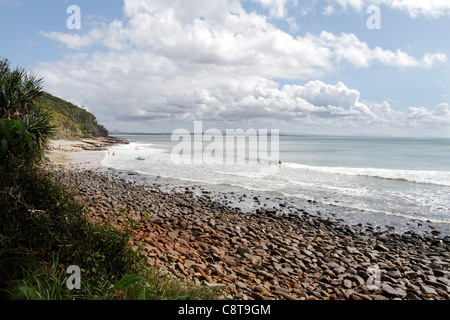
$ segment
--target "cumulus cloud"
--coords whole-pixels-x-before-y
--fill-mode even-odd
[[[345,10],[351,9],[360,12],[371,5],[383,5],[409,14],[412,18],[416,18],[420,16],[424,16],[432,18],[440,18],[446,16],[450,16],[450,2],[447,0],[375,0],[338,0],[334,2],[340,7]]]
[[[274,17],[279,18],[287,16],[287,10],[286,6],[288,1],[290,0],[254,0],[254,1],[259,3],[264,7],[269,9],[270,11],[270,15]]]
[[[444,63],[448,60],[446,55],[442,53],[437,53],[431,54],[433,53],[428,53],[424,56],[423,61],[423,65],[426,67],[430,67],[436,64],[437,63]]]
[[[150,52],[173,60],[191,64],[212,65],[234,68],[246,74],[256,74],[271,78],[304,79],[321,76],[335,69],[337,63],[344,61],[357,67],[368,67],[375,62],[402,67],[431,66],[446,59],[445,54],[431,53],[421,59],[417,59],[400,50],[395,52],[378,47],[370,48],[368,44],[360,40],[353,34],[344,33],[337,35],[325,31],[318,35],[309,34],[295,37],[267,21],[266,17],[253,13],[247,13],[237,1],[218,0],[213,3],[206,1],[197,1],[193,4],[187,1],[126,0],[124,8],[125,17],[123,21],[115,21],[110,24],[95,28],[84,34],[76,34],[53,32],[41,33],[45,36],[61,43],[72,49],[84,50],[95,45],[103,45],[106,49],[125,52],[134,49]],[[264,3],[279,3],[272,1],[264,1]],[[298,30],[298,26],[293,24],[293,28]]]
[[[329,5],[327,5],[323,10],[323,14],[327,16],[329,16],[333,14],[335,10],[333,6]]]
[[[343,82],[332,85],[317,80],[307,82],[304,86],[296,85],[287,85],[280,88],[271,87],[267,88],[258,87],[251,91],[249,95],[239,100],[236,105],[243,109],[256,107],[267,112],[273,111],[272,116],[279,118],[300,119],[306,116],[313,118],[320,124],[323,119],[334,119],[347,124],[355,122],[366,125],[393,124],[401,126],[413,126],[431,123],[450,124],[449,104],[440,104],[433,111],[423,107],[411,107],[404,111],[395,111],[388,102],[379,103],[367,101],[360,101],[360,94],[357,90],[348,88]],[[416,123],[411,123],[412,119]]]
[[[367,68],[376,63],[402,68],[431,67],[438,63],[446,62],[447,56],[441,53],[429,53],[422,58],[416,58],[400,50],[392,51],[378,47],[372,48],[353,34],[344,33],[337,35],[324,31],[317,35],[293,36],[270,23],[266,16],[246,12],[237,0],[198,1],[192,2],[180,0],[124,0],[124,19],[98,26],[82,34],[48,32],[42,34],[76,51],[61,61],[40,64],[35,72],[44,77],[49,90],[94,112],[110,129],[131,127],[138,131],[148,131],[147,124],[173,126],[183,121],[200,120],[221,122],[227,124],[239,121],[250,123],[260,119],[264,123],[270,120],[276,127],[283,123],[328,126],[339,128],[354,126],[406,126],[409,120],[418,125],[425,125],[434,121],[444,125],[449,125],[448,105],[440,105],[433,111],[415,106],[404,112],[394,111],[388,103],[363,102],[358,91],[347,87],[344,83],[328,84],[314,79],[331,74],[344,63],[357,68]],[[273,9],[274,16],[284,14],[287,1],[258,1]],[[272,79],[293,79],[305,85],[281,85]]]

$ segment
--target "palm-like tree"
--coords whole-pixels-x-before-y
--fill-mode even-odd
[[[37,143],[39,150],[43,151],[46,146],[46,143],[49,137],[50,137],[55,133],[56,127],[52,123],[52,117],[50,114],[39,107],[35,107],[29,112],[23,116],[23,120],[28,126],[28,132],[33,140]]]
[[[36,107],[38,99],[43,95],[43,79],[29,74],[25,68],[18,68],[12,71],[10,69],[10,65],[8,59],[0,60],[0,117],[11,119],[11,118],[20,119],[22,115],[27,114],[32,109]]]
[[[7,102],[6,93],[7,89],[5,88],[8,76],[9,76],[10,71],[9,67],[9,63],[7,59],[0,59],[0,117],[4,116],[2,114],[6,107]]]
[[[7,149],[11,150],[15,147],[21,150],[25,142],[29,147],[30,151],[38,151],[41,155],[46,143],[56,129],[51,123],[52,119],[50,115],[39,107],[39,100],[44,93],[42,83],[42,79],[28,73],[25,68],[17,68],[11,72],[9,60],[5,59],[0,59],[0,118],[2,118],[3,123],[0,134],[1,146],[4,154]]]

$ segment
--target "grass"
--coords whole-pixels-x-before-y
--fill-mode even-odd
[[[114,286],[113,295],[112,299],[131,300],[212,300],[216,299],[219,292],[217,289],[210,288],[205,286],[201,287],[193,287],[182,280],[175,278],[171,275],[166,273],[160,273],[154,269],[148,269],[144,275],[131,274],[124,277]]]
[[[109,224],[96,224],[88,218],[85,207],[76,201],[73,193],[65,186],[55,181],[51,174],[37,168],[18,168],[16,172],[3,172],[0,165],[0,200],[2,204],[0,208],[0,299],[27,300],[71,300],[75,299],[92,300],[173,300],[181,299],[192,300],[212,300],[217,298],[219,291],[208,287],[195,287],[180,279],[160,273],[146,265],[146,257],[129,245],[130,234],[115,229]],[[66,268],[71,265],[81,266],[81,290],[69,290],[66,283],[68,276]]]

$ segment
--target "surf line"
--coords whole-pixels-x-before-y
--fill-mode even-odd
[[[279,129],[260,129],[248,129],[245,131],[242,129],[227,129],[224,134],[220,129],[210,129],[203,131],[203,121],[194,121],[194,134],[186,129],[176,129],[172,134],[171,141],[179,143],[172,148],[171,157],[172,162],[177,165],[190,164],[248,164],[253,165],[258,163],[266,165],[274,164],[279,165],[281,164],[279,157]],[[210,143],[203,149],[204,142]]]

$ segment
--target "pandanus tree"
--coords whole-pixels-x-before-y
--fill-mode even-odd
[[[0,60],[0,117],[10,119],[19,119],[36,107],[39,99],[44,93],[42,85],[44,80],[28,73],[25,68],[18,68],[14,70],[10,70],[10,62],[6,59]]]
[[[44,93],[42,84],[43,80],[27,72],[25,68],[10,69],[10,62],[6,59],[0,59],[0,160],[5,161],[21,157],[24,159],[34,159],[36,155],[41,155],[47,140],[54,132],[55,128],[51,124],[52,119],[50,115],[39,107],[39,100]]]

